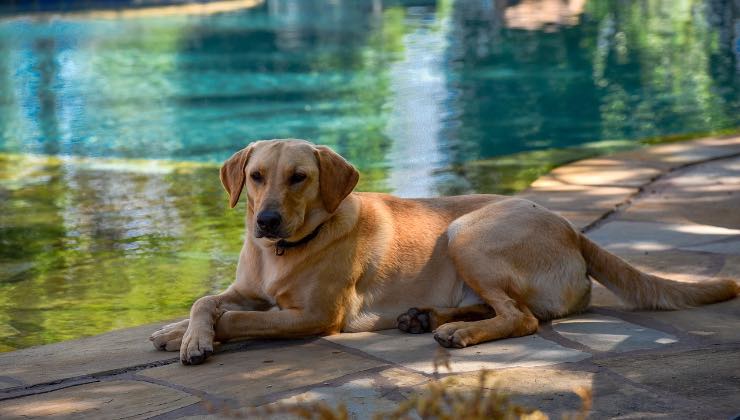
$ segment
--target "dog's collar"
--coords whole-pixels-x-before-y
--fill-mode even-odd
[[[313,231],[306,236],[301,239],[297,241],[293,242],[286,241],[282,239],[277,242],[275,246],[275,253],[278,257],[284,255],[286,249],[293,248],[306,244],[317,236],[321,227],[323,226],[323,223],[316,227]]]

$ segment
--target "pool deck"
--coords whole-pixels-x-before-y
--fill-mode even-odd
[[[393,331],[351,334],[304,340],[252,341],[225,345],[202,366],[181,366],[175,353],[156,351],[146,339],[162,322],[87,338],[0,354],[0,418],[29,418],[46,415],[81,418],[222,418],[228,410],[262,405],[323,400],[331,404],[344,403],[354,418],[369,418],[375,411],[389,411],[412,393],[421,390],[433,377],[432,361],[438,348],[430,334],[408,335]],[[536,335],[493,342],[450,352],[452,373],[461,387],[477,385],[479,369],[491,369],[497,385],[522,404],[540,409],[555,419],[581,406],[573,389],[582,385],[593,390],[592,418],[731,418],[740,413],[740,299],[688,310],[665,312],[629,311],[608,291],[595,283],[591,309],[584,314],[542,324]],[[740,136],[668,144],[581,161],[557,168],[520,194],[564,215],[591,238],[644,270],[681,281],[700,281],[715,277],[740,277]]]

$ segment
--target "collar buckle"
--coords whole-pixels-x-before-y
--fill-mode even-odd
[[[289,242],[281,239],[276,243],[275,248],[275,256],[282,256],[285,254],[285,250],[289,248],[294,248],[306,244],[317,236],[321,227],[323,226],[323,223],[316,227],[313,231],[306,236],[299,240],[295,242]]]

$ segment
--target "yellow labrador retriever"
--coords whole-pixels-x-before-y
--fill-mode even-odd
[[[474,195],[428,199],[403,199],[380,193],[352,193],[360,175],[351,164],[328,148],[300,140],[257,141],[230,157],[221,168],[221,180],[234,207],[245,187],[247,195],[246,226],[248,230],[239,259],[235,282],[221,294],[203,297],[193,304],[189,320],[165,326],[150,337],[157,349],[179,351],[183,364],[200,364],[213,352],[213,343],[240,338],[294,337],[399,328],[410,333],[434,331],[434,337],[442,346],[460,348],[491,340],[533,334],[539,322],[581,311],[590,303],[591,276],[637,308],[673,309],[735,298],[740,288],[734,280],[726,279],[695,284],[678,282],[643,273],[590,241],[561,217],[528,200],[496,195]]]

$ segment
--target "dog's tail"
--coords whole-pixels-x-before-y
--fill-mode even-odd
[[[734,279],[719,279],[694,283],[678,282],[642,272],[617,256],[605,250],[583,235],[580,235],[581,252],[586,261],[589,275],[609,289],[623,300],[639,309],[676,309],[729,300],[737,296],[740,291],[740,287]]]

